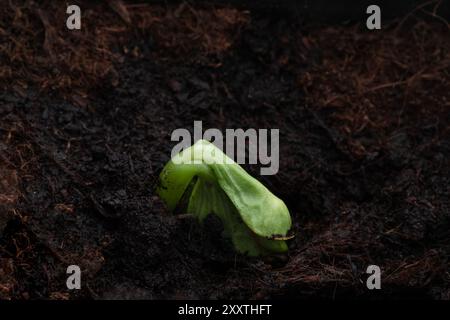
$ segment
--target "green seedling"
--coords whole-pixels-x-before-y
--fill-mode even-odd
[[[217,215],[222,221],[224,228],[224,235],[230,237],[237,251],[252,256],[264,255],[272,253],[286,252],[288,248],[285,241],[289,238],[287,234],[291,226],[291,219],[288,209],[284,203],[257,180],[248,174],[244,169],[211,143],[204,140],[200,140],[194,145],[174,156],[163,169],[160,176],[160,182],[157,192],[172,212],[184,205],[184,210],[193,215],[201,222],[211,213]]]

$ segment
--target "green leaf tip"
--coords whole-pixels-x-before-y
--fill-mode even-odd
[[[224,233],[231,238],[237,251],[251,256],[255,256],[287,251],[286,239],[292,223],[289,211],[284,202],[270,192],[264,185],[247,173],[244,169],[211,143],[204,140],[198,140],[194,145],[174,156],[163,169],[160,175],[160,182],[157,192],[167,205],[170,211],[175,211],[183,197],[188,196],[187,211],[197,217],[199,221],[203,221],[208,214],[213,213],[220,218],[224,226]]]

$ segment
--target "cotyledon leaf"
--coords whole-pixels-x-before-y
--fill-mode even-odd
[[[289,212],[283,201],[278,198],[257,180],[249,175],[246,171],[212,144],[204,140],[199,140],[197,143],[173,157],[165,167],[160,176],[160,185],[158,189],[158,193],[172,211],[177,207],[178,203],[194,177],[198,177],[196,181],[189,199],[188,212],[195,214],[201,222],[210,213],[216,214],[223,222],[225,231],[231,238],[237,250],[241,252],[246,252],[250,255],[256,255],[271,252],[282,252],[287,250],[286,242],[278,239],[284,239],[291,226],[291,220]]]
[[[225,235],[231,238],[236,250],[242,253],[246,253],[251,256],[256,256],[262,254],[267,254],[271,252],[282,252],[287,251],[287,246],[284,241],[272,240],[261,237],[253,233],[245,224],[239,216],[238,212],[226,194],[222,191],[217,183],[211,182],[200,178],[196,182],[191,195],[187,211],[197,216],[200,221],[203,221],[209,213],[214,213],[220,218],[224,226]]]

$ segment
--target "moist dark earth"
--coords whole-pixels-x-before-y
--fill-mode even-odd
[[[342,127],[349,115],[362,111],[337,103],[324,108],[312,98],[315,87],[325,97],[328,93],[312,81],[313,90],[305,83],[305,74],[320,74],[341,85],[323,66],[333,56],[342,61],[346,59],[338,45],[311,46],[305,37],[323,34],[305,27],[302,42],[295,41],[294,36],[303,25],[287,22],[283,17],[252,13],[251,20],[235,38],[233,45],[224,53],[187,57],[162,54],[158,41],[135,33],[126,45],[139,51],[139,55],[124,55],[123,62],[115,64],[118,83],[101,82],[90,88],[88,102],[81,105],[53,90],[41,90],[30,85],[22,94],[5,86],[0,99],[0,299],[166,299],[373,298],[450,299],[449,110],[448,89],[449,69],[448,44],[441,44],[440,62],[444,64],[437,82],[427,79],[403,95],[405,89],[389,85],[372,110],[374,120],[357,131],[344,131]],[[190,217],[171,215],[155,193],[159,173],[166,162],[175,143],[169,139],[175,128],[193,129],[194,120],[203,120],[203,128],[280,129],[280,170],[275,176],[260,176],[258,166],[246,165],[246,169],[286,203],[292,215],[294,239],[289,241],[289,254],[271,257],[251,258],[236,254],[228,240],[220,237],[221,223],[211,216],[202,226]],[[66,290],[66,267],[73,264],[82,268],[82,290]],[[382,273],[382,290],[368,291],[366,268],[372,264],[380,266]],[[343,74],[340,93],[346,95],[353,77]],[[430,30],[448,36],[439,24]],[[409,80],[409,69],[402,75]]]

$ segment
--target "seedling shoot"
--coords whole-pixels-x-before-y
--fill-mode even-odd
[[[188,199],[184,209],[188,213],[193,214],[201,223],[210,213],[218,216],[224,225],[224,235],[230,238],[238,252],[251,256],[255,256],[286,252],[288,248],[286,242],[288,232],[291,227],[291,219],[289,211],[284,202],[270,192],[264,185],[247,173],[244,169],[211,143],[204,140],[200,140],[191,147],[182,151],[171,159],[163,169],[160,175],[160,182],[157,192],[172,212],[182,204],[182,199]]]

